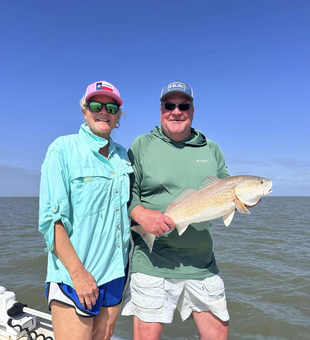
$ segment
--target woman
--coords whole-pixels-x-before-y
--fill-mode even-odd
[[[127,275],[130,224],[127,214],[127,202],[129,198],[129,174],[132,170],[126,151],[121,145],[114,143],[110,136],[113,129],[119,127],[119,121],[123,111],[119,108],[123,103],[118,90],[111,84],[105,81],[99,81],[88,86],[80,104],[84,117],[84,121],[78,134],[59,137],[49,147],[42,168],[40,191],[40,207],[39,230],[44,234],[48,253],[47,286],[46,293],[52,316],[54,332],[56,340],[70,339],[79,340],[99,340],[108,339],[112,336]]]

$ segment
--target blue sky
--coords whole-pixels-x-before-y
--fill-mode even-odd
[[[148,133],[159,121],[159,95],[163,86],[174,80],[181,80],[191,85],[194,91],[195,114],[193,125],[221,146],[231,175],[250,174],[270,178],[274,181],[273,196],[310,195],[310,164],[309,119],[310,97],[310,0],[268,0],[134,1],[24,1],[1,1],[0,40],[1,51],[0,60],[1,119],[0,145],[0,196],[38,196],[40,168],[49,144],[59,136],[78,132],[83,119],[78,103],[89,83],[106,79],[119,89],[124,102],[123,109],[127,116],[121,123],[121,127],[113,133],[114,140],[127,148],[138,135]]]

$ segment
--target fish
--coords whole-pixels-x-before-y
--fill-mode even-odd
[[[250,214],[248,208],[257,204],[263,196],[270,194],[273,183],[270,179],[249,175],[238,175],[221,179],[211,176],[207,177],[202,183],[198,191],[191,188],[187,188],[180,193],[165,210],[164,215],[170,217],[174,222],[179,235],[183,234],[191,223],[196,223],[213,220],[222,217],[226,227],[230,225],[236,210],[243,214]],[[148,246],[151,254],[155,239],[155,235],[148,233],[139,225],[135,225],[131,229],[138,233],[143,239]]]

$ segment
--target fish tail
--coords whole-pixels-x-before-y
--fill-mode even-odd
[[[155,235],[151,234],[152,233],[147,233],[140,225],[136,225],[130,228],[132,229],[132,230],[139,234],[144,241],[147,245],[151,254],[153,246],[155,239]]]

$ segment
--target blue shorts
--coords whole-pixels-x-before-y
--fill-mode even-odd
[[[99,295],[95,305],[93,306],[91,310],[82,306],[80,302],[76,292],[72,287],[64,283],[46,282],[46,295],[48,302],[49,310],[52,300],[62,304],[75,308],[76,314],[83,317],[93,317],[99,314],[101,307],[111,307],[117,305],[121,303],[124,289],[128,273],[127,267],[126,270],[126,275],[111,281],[98,287],[99,291]]]

